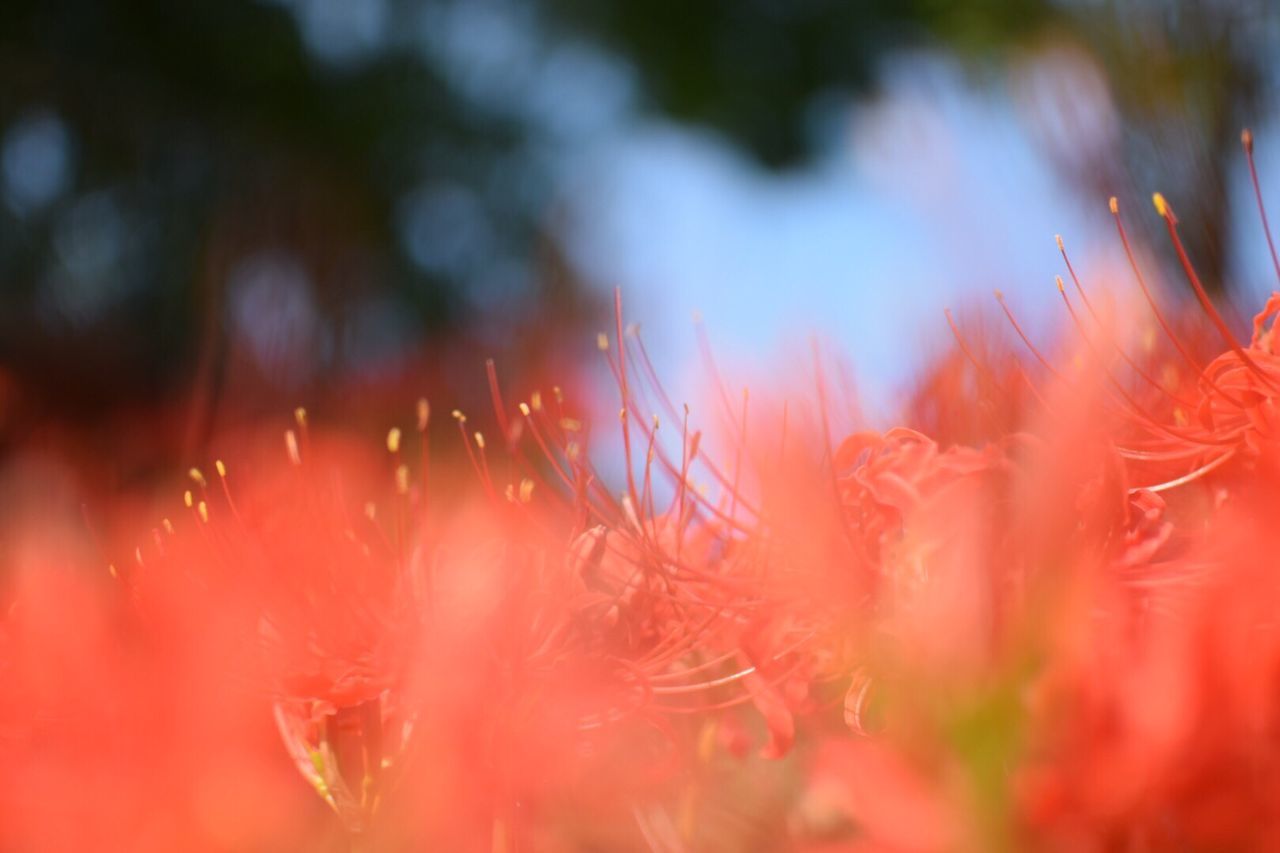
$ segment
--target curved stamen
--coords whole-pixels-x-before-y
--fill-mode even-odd
[[[1241,139],[1245,154],[1265,236],[1277,278],[1280,279],[1280,259],[1272,235],[1262,196],[1253,153],[1253,137],[1251,131],[1247,128],[1242,131]]]
[[[1232,449],[1225,452],[1213,460],[1181,477],[1155,485],[1130,489],[1130,494],[1144,490],[1157,493],[1175,488],[1197,480],[1224,464],[1234,456],[1236,451]]]
[[[1234,405],[1243,407],[1243,402],[1222,391],[1210,377],[1205,376],[1203,367],[1190,353],[1174,332],[1158,306],[1137,263],[1132,247],[1120,216],[1117,198],[1113,195],[1109,201],[1109,206],[1130,267],[1133,272],[1142,292],[1158,323],[1175,348],[1196,374],[1204,379],[1212,390]]]
[[[1112,344],[1119,356],[1143,379],[1150,385],[1180,405],[1192,410],[1196,405],[1175,394],[1148,374],[1143,368],[1132,359],[1114,336],[1107,332],[1105,325],[1094,308],[1081,282],[1067,253],[1063,239],[1058,235],[1057,244],[1070,276],[1083,304],[1094,322]]]
[[[1163,196],[1158,192],[1153,195],[1153,201],[1159,215],[1164,219],[1180,263],[1192,286],[1202,307],[1227,345],[1231,348],[1246,366],[1272,391],[1278,390],[1271,380],[1249,355],[1227,325],[1224,319],[1213,304],[1191,262],[1177,231],[1177,218]]]

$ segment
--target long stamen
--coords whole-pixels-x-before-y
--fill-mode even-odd
[[[1006,303],[1002,292],[996,289],[994,296],[1018,336],[1043,367],[1055,378],[1069,385],[1069,381],[1058,371],[1051,364],[1035,346],[1023,330]]]
[[[685,528],[687,521],[685,511],[685,493],[688,486],[688,474],[691,455],[689,428],[689,412],[687,404],[684,408],[684,415],[682,429],[682,446],[681,451],[682,457],[680,473],[677,484],[677,499],[678,504],[677,517],[676,560],[680,559]],[[693,439],[694,444],[692,450],[696,452],[696,444],[698,440],[698,434],[694,434]]]
[[[1272,235],[1263,199],[1255,163],[1253,147],[1253,136],[1250,130],[1246,128],[1242,131],[1241,139],[1245,154],[1265,236],[1277,278],[1280,279],[1280,259]]]
[[[1034,398],[1045,411],[1052,416],[1056,414],[1054,409],[1048,402],[1032,380],[1023,366],[1021,360],[1013,355],[1011,362],[1017,374]]]
[[[533,418],[533,411],[529,404],[521,402],[519,406],[521,412],[529,426],[530,431],[543,454],[566,487],[573,489],[573,481],[560,464],[558,458],[552,452]]]
[[[416,424],[420,439],[420,458],[421,506],[421,512],[424,519],[428,518],[429,496],[429,464],[430,458],[428,438],[428,429],[430,422],[431,408],[429,402],[426,398],[420,398],[416,405]]]
[[[705,327],[701,321],[701,317],[696,317],[695,333],[702,359],[717,391],[718,397],[723,408],[726,421],[733,424],[735,412],[728,393],[728,387],[719,372]]]
[[[628,411],[630,400],[627,376],[626,361],[621,295],[621,288],[615,288],[614,301],[616,332],[619,352],[618,369],[622,407],[620,413],[623,438],[628,490],[633,503],[638,503],[638,499],[632,457]]]
[[[457,424],[468,458],[487,495],[495,505],[500,503],[489,479],[487,469],[482,467],[473,448],[471,436],[466,429],[467,416],[459,410],[455,409],[451,414]]]
[[[1276,387],[1269,378],[1246,352],[1210,299],[1191,262],[1177,231],[1177,218],[1161,193],[1153,194],[1153,203],[1159,215],[1164,219],[1178,258],[1193,288],[1202,307],[1219,332],[1224,341],[1253,373],[1269,388],[1274,391]]]
[[[987,378],[993,386],[998,387],[999,383],[995,379],[986,365],[976,357],[959,329],[949,308],[944,308],[943,312],[951,332],[962,352],[979,373]]]
[[[748,389],[744,388],[742,398],[742,407],[734,470],[733,483],[730,493],[731,497],[731,503],[729,515],[731,519],[736,519],[736,512],[738,504],[740,488],[740,478],[743,452],[746,441],[747,421],[747,413],[749,397]]]
[[[654,510],[652,480],[652,472],[656,441],[660,424],[658,416],[653,415],[653,427],[649,433],[646,451],[645,464],[641,496],[642,506],[638,509],[647,513],[649,522],[655,525],[654,534],[656,536],[656,514]]]
[[[239,526],[243,528],[244,524],[230,490],[227,478],[228,474],[226,465],[219,459],[215,461],[215,469],[218,475],[220,481],[223,494],[229,509],[233,517]]]
[[[650,385],[657,395],[668,417],[674,420],[679,420],[680,416],[665,389],[659,380],[655,369],[644,345],[642,337],[636,329],[632,335],[636,341],[640,355],[639,359]],[[716,464],[707,452],[700,451],[695,456],[703,465],[710,476],[719,486],[727,491],[732,488],[732,481]],[[744,509],[758,516],[757,508],[739,495],[739,505]],[[669,475],[674,475],[674,467],[667,462],[666,466]],[[665,457],[659,446],[658,460],[666,462]],[[609,363],[617,376],[616,368],[610,358]],[[734,417],[730,408],[730,419]],[[632,407],[637,408],[633,400]]]
[[[952,335],[956,341],[962,353],[978,372],[979,377],[985,380],[992,389],[1003,391],[1002,386],[987,364],[977,357],[960,330],[949,308],[944,308],[943,312]],[[1047,410],[1052,411],[1029,378],[1023,373],[1022,378],[1029,387],[1034,399],[1038,402]]]
[[[1104,374],[1116,393],[1142,424],[1151,430],[1165,434],[1177,440],[1190,440],[1205,444],[1228,443],[1204,437],[1186,435],[1161,423],[1144,412],[1139,404],[1123,387],[1109,370],[1104,367]],[[1085,333],[1079,317],[1066,294],[1064,284],[1059,276],[1056,280],[1058,290],[1073,322],[1093,356],[1102,361],[1092,342]]]
[[[491,493],[495,493],[487,457],[486,446],[486,441],[482,432],[476,431],[473,436],[479,458],[482,475],[487,490]]]
[[[513,441],[514,437],[511,431],[498,382],[495,364],[493,358],[488,358],[485,363],[487,378],[496,420],[503,437],[504,444],[509,447]]]
[[[553,390],[557,406],[558,418],[553,418],[541,401],[537,391],[532,395],[530,404],[522,405],[521,409],[540,449],[561,476],[583,517],[593,516],[601,523],[608,524],[621,510],[614,495],[606,488],[588,461],[583,460],[579,443],[569,438],[566,431],[570,426],[575,432],[581,425],[563,414],[563,395],[557,386]],[[562,468],[557,458],[549,449],[553,446],[557,447],[565,463]],[[543,426],[537,425],[540,417]]]
[[[1196,374],[1204,380],[1213,391],[1235,406],[1243,406],[1243,402],[1221,390],[1211,377],[1207,376],[1201,364],[1189,352],[1175,333],[1160,310],[1137,263],[1132,247],[1120,216],[1117,197],[1113,196],[1109,200],[1109,207],[1128,261],[1142,292],[1158,323],[1175,348]]]
[[[1094,308],[1077,274],[1065,248],[1065,244],[1061,236],[1057,236],[1056,241],[1070,276],[1084,306],[1098,328],[1102,330],[1122,360],[1152,387],[1164,394],[1180,405],[1193,409],[1195,405],[1175,394],[1148,374],[1144,369],[1131,358],[1115,337],[1108,332],[1098,313]]]
[[[1178,478],[1155,485],[1130,490],[1130,494],[1142,490],[1154,492],[1160,492],[1172,489],[1194,481],[1204,476],[1229,461],[1235,455],[1235,449],[1224,452],[1206,464]]]
[[[815,382],[819,406],[819,417],[823,441],[823,447],[830,486],[836,507],[843,507],[843,499],[836,471],[835,454],[828,415],[827,391],[817,339],[811,339],[811,346],[815,375]],[[844,512],[840,512],[841,529],[848,543],[856,552],[858,548],[857,539]]]

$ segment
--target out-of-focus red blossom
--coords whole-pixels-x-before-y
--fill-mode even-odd
[[[1267,455],[1269,464],[1274,465],[1277,422],[1276,404],[1280,389],[1280,353],[1276,352],[1276,318],[1280,313],[1280,294],[1272,294],[1263,309],[1254,317],[1252,339],[1246,348],[1224,352],[1207,365],[1204,372],[1205,382],[1209,387],[1202,395],[1196,415],[1199,422],[1209,434],[1231,443],[1250,455]]]
[[[414,601],[421,585],[408,570],[408,546],[388,539],[364,510],[363,499],[387,490],[372,485],[390,477],[381,461],[352,443],[302,434],[303,444],[229,471],[219,460],[213,482],[194,469],[186,507],[175,523],[167,518],[138,550],[122,581],[135,601],[140,618],[166,634],[181,637],[190,621],[225,638],[225,664],[263,697],[273,699],[277,724],[295,763],[355,834],[365,832],[387,767],[399,753],[404,733],[411,724],[401,697],[419,613]]]
[[[918,651],[893,657],[865,650],[844,703],[846,722],[875,746],[864,749],[837,737],[812,767],[805,817],[814,836],[844,837],[854,849],[1270,849],[1280,844],[1280,809],[1277,802],[1280,671],[1275,615],[1280,585],[1267,560],[1267,523],[1280,505],[1271,448],[1276,377],[1272,338],[1280,293],[1267,300],[1248,346],[1239,345],[1206,297],[1180,243],[1168,204],[1157,195],[1155,202],[1225,352],[1198,369],[1194,349],[1151,301],[1182,366],[1154,373],[1177,377],[1190,365],[1192,380],[1151,383],[1142,365],[1124,355],[1125,342],[1108,342],[1122,357],[1099,358],[1102,323],[1088,331],[1070,310],[1086,351],[1058,369],[1027,341],[1044,368],[1035,397],[1048,417],[1019,422],[1030,443],[1004,461],[1014,500],[1004,505],[972,492],[947,506],[946,515],[921,525],[937,542],[947,530],[983,527],[995,514],[1011,533],[1007,547],[937,547],[915,553],[945,554],[981,584],[1024,573],[1025,594],[1004,599],[1015,613],[1011,652],[968,674],[939,676]],[[874,567],[899,565],[882,547],[908,540],[913,510],[973,471],[935,463],[942,456],[971,460],[978,451],[955,447],[943,453],[921,436],[854,435],[836,456],[855,554]],[[933,628],[953,642],[963,638],[968,593],[945,591],[954,600],[931,614]],[[1145,390],[1133,391],[1117,362],[1149,382]],[[883,618],[883,595],[863,600],[870,618]],[[874,790],[858,789],[866,778],[877,779]],[[976,622],[992,625],[994,610]],[[859,792],[842,800],[830,792]]]
[[[981,450],[958,446],[941,451],[935,442],[920,433],[904,428],[895,428],[886,433],[858,433],[844,440],[835,454],[835,466],[840,479],[843,506],[851,529],[855,531],[867,565],[905,589],[929,583],[931,557],[948,549],[946,525],[964,512],[999,513],[997,503],[982,493],[984,481],[1007,464],[1000,450],[993,445]],[[957,528],[970,526],[962,521]]]
[[[817,353],[813,400],[757,401],[735,413],[721,387],[715,407],[728,412],[720,453],[661,387],[638,332],[626,330],[618,300],[615,335],[599,338],[620,399],[618,483],[595,470],[586,425],[560,387],[511,406],[489,365],[494,427],[487,438],[456,411],[457,460],[427,459],[429,408],[419,405],[419,446],[392,429],[383,452],[308,423],[304,413],[271,452],[193,472],[182,512],[158,522],[108,578],[77,574],[51,541],[9,557],[12,607],[0,627],[0,739],[16,772],[0,780],[0,845],[20,849],[272,849],[315,846],[328,833],[299,800],[309,784],[333,810],[355,849],[833,849],[877,851],[1280,849],[1280,577],[1266,558],[1280,501],[1274,407],[1280,388],[1279,293],[1257,315],[1249,344],[1238,342],[1194,275],[1166,201],[1155,200],[1206,319],[1164,308],[1143,277],[1113,201],[1119,232],[1152,322],[1129,339],[1066,258],[1064,335],[1054,344],[1033,341],[1000,295],[1000,308],[1028,355],[950,322],[957,343],[908,402],[909,427],[856,431],[833,407]]]
[[[1016,780],[1020,832],[1040,849],[1084,849],[1141,844],[1155,849],[1179,846],[1195,849],[1270,849],[1280,842],[1280,772],[1280,641],[1274,617],[1280,598],[1280,586],[1271,567],[1251,556],[1266,551],[1265,519],[1275,504],[1217,518],[1215,541],[1204,542],[1191,558],[1212,566],[1197,579],[1195,595],[1182,595],[1172,607],[1125,613],[1121,610],[1097,620],[1056,652],[1032,695],[1030,709],[1031,746]]]
[[[0,783],[0,847],[11,850],[240,850],[318,845],[312,830],[314,805],[299,794],[288,768],[272,751],[275,735],[262,716],[266,705],[246,689],[242,673],[226,668],[221,636],[190,633],[156,635],[136,621],[132,608],[106,576],[105,568],[86,576],[82,560],[59,545],[69,535],[60,529],[30,538],[22,556],[6,567],[6,617],[0,630],[0,740],[6,771]]]

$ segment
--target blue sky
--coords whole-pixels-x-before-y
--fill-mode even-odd
[[[574,260],[600,286],[622,286],[632,317],[641,322],[666,374],[690,394],[694,386],[687,369],[698,371],[690,315],[701,312],[722,360],[752,371],[765,370],[813,333],[851,359],[866,399],[882,413],[891,408],[894,393],[929,354],[950,342],[942,311],[985,299],[998,287],[1033,328],[1061,311],[1052,278],[1063,270],[1053,236],[1060,232],[1085,269],[1114,256],[1116,249],[1105,197],[1088,206],[1058,180],[1004,95],[970,88],[955,68],[933,57],[912,57],[890,73],[886,94],[845,114],[822,156],[803,170],[767,174],[720,138],[693,129],[652,121],[620,122],[613,133],[600,134],[565,185],[571,212],[564,235]]]

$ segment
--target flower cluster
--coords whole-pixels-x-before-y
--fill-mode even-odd
[[[1142,300],[1127,306],[1090,290],[1063,250],[1063,337],[1035,342],[998,293],[1013,343],[968,333],[947,314],[956,345],[921,382],[897,427],[870,430],[836,407],[816,350],[810,393],[767,401],[714,386],[709,426],[664,391],[638,330],[625,327],[620,298],[599,347],[618,391],[617,449],[603,475],[595,428],[559,386],[510,402],[492,362],[487,371],[493,410],[479,431],[462,411],[436,420],[423,399],[410,428],[392,427],[382,447],[314,423],[304,411],[232,460],[190,470],[179,513],[163,518],[106,576],[75,571],[82,559],[32,535],[0,627],[0,738],[10,762],[0,789],[0,840],[17,849],[705,849],[996,850],[1265,849],[1280,843],[1280,575],[1267,557],[1280,500],[1278,293],[1258,312],[1249,341],[1238,339],[1197,276],[1166,199],[1154,200],[1199,306],[1199,316],[1174,306],[1145,277],[1113,199],[1110,206]]]

